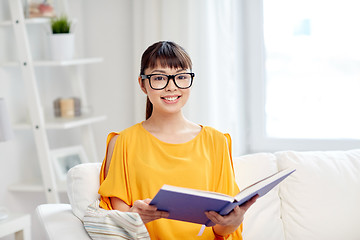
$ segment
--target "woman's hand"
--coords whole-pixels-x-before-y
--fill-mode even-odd
[[[133,205],[129,210],[129,212],[135,212],[139,214],[142,219],[142,220],[144,223],[145,224],[154,220],[156,220],[162,218],[166,218],[170,215],[169,214],[168,212],[160,211],[157,210],[156,206],[150,205],[149,204],[151,201],[151,199],[147,199],[143,200],[139,200],[135,201]]]
[[[258,195],[256,195],[248,201],[242,205],[240,206],[236,206],[228,215],[222,216],[219,214],[213,211],[205,212],[206,216],[214,223],[217,224],[213,227],[215,232],[215,233],[222,236],[225,236],[235,231],[240,225],[243,221],[244,219],[244,215],[253,203],[254,204],[258,197]]]

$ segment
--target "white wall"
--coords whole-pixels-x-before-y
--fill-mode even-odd
[[[107,115],[108,117],[106,121],[94,125],[95,134],[99,152],[103,153],[105,149],[105,143],[107,134],[112,131],[119,131],[134,124],[134,103],[133,98],[134,84],[137,80],[138,72],[134,72],[133,60],[132,19],[132,6],[131,1],[125,0],[109,0],[104,3],[100,3],[97,1],[86,1],[83,7],[84,17],[84,46],[87,50],[88,56],[101,56],[105,59],[103,63],[92,66],[87,73],[89,82],[88,87],[89,93],[91,97],[90,101],[95,112]]]

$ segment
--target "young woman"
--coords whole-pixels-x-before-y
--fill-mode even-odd
[[[224,134],[210,127],[199,125],[188,120],[183,116],[182,109],[189,98],[194,76],[191,59],[182,47],[172,42],[163,41],[153,44],[143,53],[138,81],[142,90],[147,96],[147,105],[146,120],[118,133],[110,133],[107,140],[107,153],[102,165],[100,180],[101,185],[99,191],[101,198],[100,207],[107,209],[113,209],[138,213],[145,224],[152,239],[241,239],[241,226],[246,210],[255,202],[255,198],[240,207],[236,207],[228,216],[222,216],[214,212],[206,212],[207,217],[217,225],[211,227],[207,227],[201,237],[196,237],[201,225],[167,219],[168,213],[157,210],[155,206],[149,205],[150,201],[164,184],[218,192],[234,196],[239,192],[235,180],[231,155],[231,139],[228,134]]]

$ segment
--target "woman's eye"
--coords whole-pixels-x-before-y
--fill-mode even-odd
[[[154,80],[160,81],[165,79],[164,78],[163,76],[162,76],[154,76]]]
[[[190,77],[186,74],[182,74],[184,75],[178,75],[176,78],[179,80],[186,80]]]

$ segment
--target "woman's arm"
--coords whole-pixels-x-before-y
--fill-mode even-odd
[[[207,212],[205,213],[208,218],[213,222],[216,224],[213,228],[214,233],[221,236],[226,236],[232,233],[240,226],[243,221],[245,212],[249,209],[252,204],[254,204],[258,197],[258,195],[256,195],[244,204],[239,207],[239,206],[235,207],[233,211],[227,215],[226,216],[222,216],[219,214],[213,211]]]
[[[135,201],[133,206],[131,207],[121,200],[121,199],[114,197],[111,198],[111,202],[113,209],[114,209],[126,212],[135,212],[139,214],[143,222],[146,223],[153,221],[157,219],[164,218],[168,217],[169,213],[162,211],[157,211],[157,207],[148,204],[151,202],[151,199],[139,200]]]
[[[161,211],[157,211],[157,208],[154,206],[148,204],[151,202],[151,199],[139,200],[135,201],[133,206],[130,206],[120,199],[116,197],[110,197],[111,204],[113,209],[114,209],[125,212],[135,212],[139,214],[143,221],[145,223],[161,218],[166,218],[169,214],[166,212]],[[116,135],[110,140],[107,152],[107,157],[105,167],[105,178],[106,178],[110,165],[111,160],[112,158],[113,152],[118,135]]]

